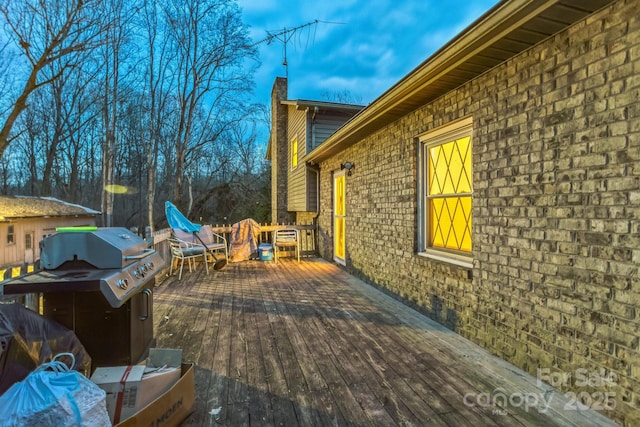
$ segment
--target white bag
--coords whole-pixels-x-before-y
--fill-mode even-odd
[[[51,362],[42,365],[28,375],[23,381],[13,384],[0,398],[0,427],[27,426],[83,426],[102,427],[111,426],[106,407],[106,393],[82,374],[73,370],[57,359],[62,356],[69,356],[72,360],[72,368],[76,362],[72,353],[62,353],[55,356]]]

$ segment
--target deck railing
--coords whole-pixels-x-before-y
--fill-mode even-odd
[[[25,263],[18,266],[8,267],[4,267],[0,268],[0,282],[7,279],[12,278],[18,277],[30,272],[34,272],[34,264],[29,264]]]
[[[10,279],[20,277],[28,273],[34,272],[36,268],[35,264],[29,264],[25,263],[19,266],[7,267],[0,268],[0,282]],[[15,295],[4,295],[0,291],[0,303],[18,303],[26,306],[37,312],[37,302],[38,296],[37,294]]]
[[[314,225],[277,224],[260,224],[260,230],[259,243],[271,243],[274,231],[279,229],[290,228],[298,229],[300,233],[301,245],[301,256],[316,256],[316,244],[317,240],[316,231],[316,226]],[[231,225],[220,226],[218,225],[212,225],[212,232],[223,235],[229,244],[231,241]]]
[[[300,230],[301,248],[301,256],[317,256],[317,227],[313,225],[279,224],[260,224],[260,231],[258,243],[271,243],[274,230],[286,228],[295,228]],[[171,235],[171,229],[162,229],[152,233],[148,240],[161,255],[165,260],[171,257],[167,240]],[[0,282],[4,280],[21,276],[28,273],[33,272],[35,268],[34,264],[23,264],[18,266],[0,268]],[[217,225],[211,225],[213,233],[219,234],[225,237],[229,246],[231,240],[232,225]]]
[[[301,248],[301,256],[317,256],[317,227],[313,225],[279,224],[260,224],[260,231],[258,243],[271,243],[274,231],[279,229],[290,228],[294,228],[300,230]],[[170,258],[168,245],[166,241],[171,235],[171,229],[162,229],[153,233],[153,244],[163,257],[168,256],[164,259]],[[232,225],[226,225],[212,224],[211,227],[214,233],[224,236],[229,246],[231,242]]]

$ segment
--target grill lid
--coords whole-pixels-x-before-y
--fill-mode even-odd
[[[60,268],[64,263],[83,261],[98,269],[121,269],[148,254],[147,243],[141,238],[125,228],[117,227],[106,227],[88,231],[62,231],[46,237],[41,242],[41,267],[46,270]]]

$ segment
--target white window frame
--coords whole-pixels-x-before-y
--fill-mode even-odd
[[[464,252],[431,247],[429,246],[428,229],[429,225],[427,197],[428,193],[428,148],[467,136],[471,136],[471,144],[473,144],[473,121],[471,116],[447,124],[418,136],[417,150],[418,164],[417,178],[418,210],[417,238],[418,244],[418,255],[468,268],[473,268],[473,256]],[[473,194],[473,182],[471,182],[471,194]],[[473,239],[473,232],[471,238]]]
[[[7,236],[6,241],[7,245],[14,245],[16,244],[15,227],[13,224],[9,224],[7,228]]]

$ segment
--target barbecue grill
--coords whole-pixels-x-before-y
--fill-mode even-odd
[[[52,319],[74,331],[91,357],[95,366],[134,364],[144,359],[148,350],[153,344],[153,296],[152,291],[155,275],[164,267],[164,261],[160,254],[149,248],[145,240],[124,228],[108,227],[80,231],[76,230],[60,231],[45,238],[40,242],[41,253],[40,264],[41,270],[0,284],[0,294],[42,293],[42,311],[44,317]]]

